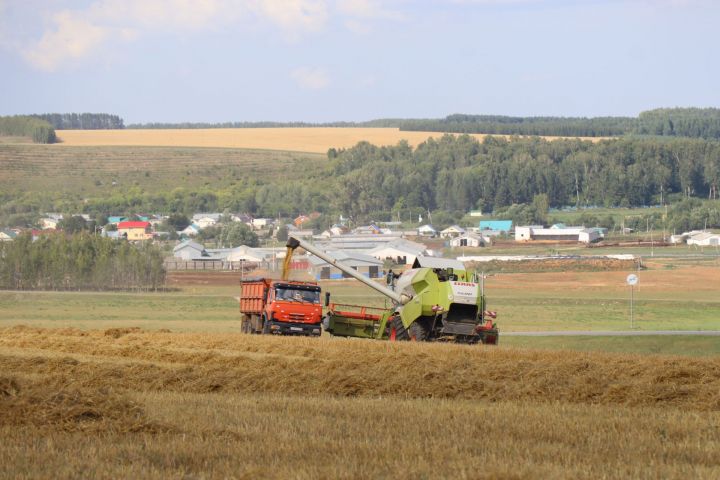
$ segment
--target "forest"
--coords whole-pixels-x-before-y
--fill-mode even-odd
[[[47,144],[56,142],[56,135],[53,126],[47,121],[29,116],[15,115],[17,116],[10,116],[0,117],[0,136],[21,137],[25,137],[29,138],[35,143],[40,143]]]
[[[35,114],[31,116],[50,123],[56,130],[65,130],[69,129],[78,130],[119,129],[124,129],[124,124],[123,119],[118,116],[104,113],[48,113],[44,114]]]
[[[85,233],[69,235],[59,234],[42,234],[34,242],[30,233],[18,236],[13,242],[0,242],[0,288],[22,290],[38,289],[49,290],[94,289],[104,290],[123,289],[149,290],[163,287],[165,280],[165,270],[163,264],[163,256],[159,248],[150,244],[135,245]]]

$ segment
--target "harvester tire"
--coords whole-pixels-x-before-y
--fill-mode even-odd
[[[389,335],[391,341],[406,341],[410,340],[410,336],[408,332],[405,328],[399,315],[396,315],[391,318],[390,325],[390,337]]]
[[[251,328],[249,319],[245,318],[243,318],[241,322],[241,332],[246,334],[250,334],[251,332]]]
[[[432,325],[432,319],[423,318],[419,318],[411,324],[408,330],[410,339],[412,341],[429,341],[431,332],[430,332]]]

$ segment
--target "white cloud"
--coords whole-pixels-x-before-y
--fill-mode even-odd
[[[295,69],[291,73],[291,78],[294,80],[303,88],[316,90],[325,88],[330,84],[330,80],[325,69],[321,68],[300,67]]]
[[[67,64],[67,60],[79,60],[100,51],[109,40],[130,41],[149,33],[185,31],[196,32],[216,29],[228,26],[242,26],[244,22],[255,20],[266,21],[278,27],[288,36],[295,37],[303,33],[319,31],[329,19],[325,0],[96,0],[85,9],[65,10],[50,15],[49,26],[38,41],[32,42],[21,51],[27,61],[39,69],[53,71]]]
[[[112,33],[110,28],[94,25],[84,19],[75,17],[67,12],[61,12],[53,17],[54,28],[43,35],[41,39],[30,48],[24,50],[23,54],[27,61],[42,70],[52,71],[66,62],[82,58],[90,54],[100,46]]]

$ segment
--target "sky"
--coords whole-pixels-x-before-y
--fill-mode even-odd
[[[641,111],[662,107],[720,107],[720,1],[712,0],[97,0],[0,0],[0,115],[59,112],[100,112],[121,115],[126,124],[156,122],[299,121],[311,122],[360,121],[381,118],[437,118],[456,113],[526,116],[635,116]]]

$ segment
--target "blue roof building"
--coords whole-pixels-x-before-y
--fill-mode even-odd
[[[508,233],[512,228],[512,220],[485,220],[479,222],[479,230],[489,230],[495,232],[501,232]]]

